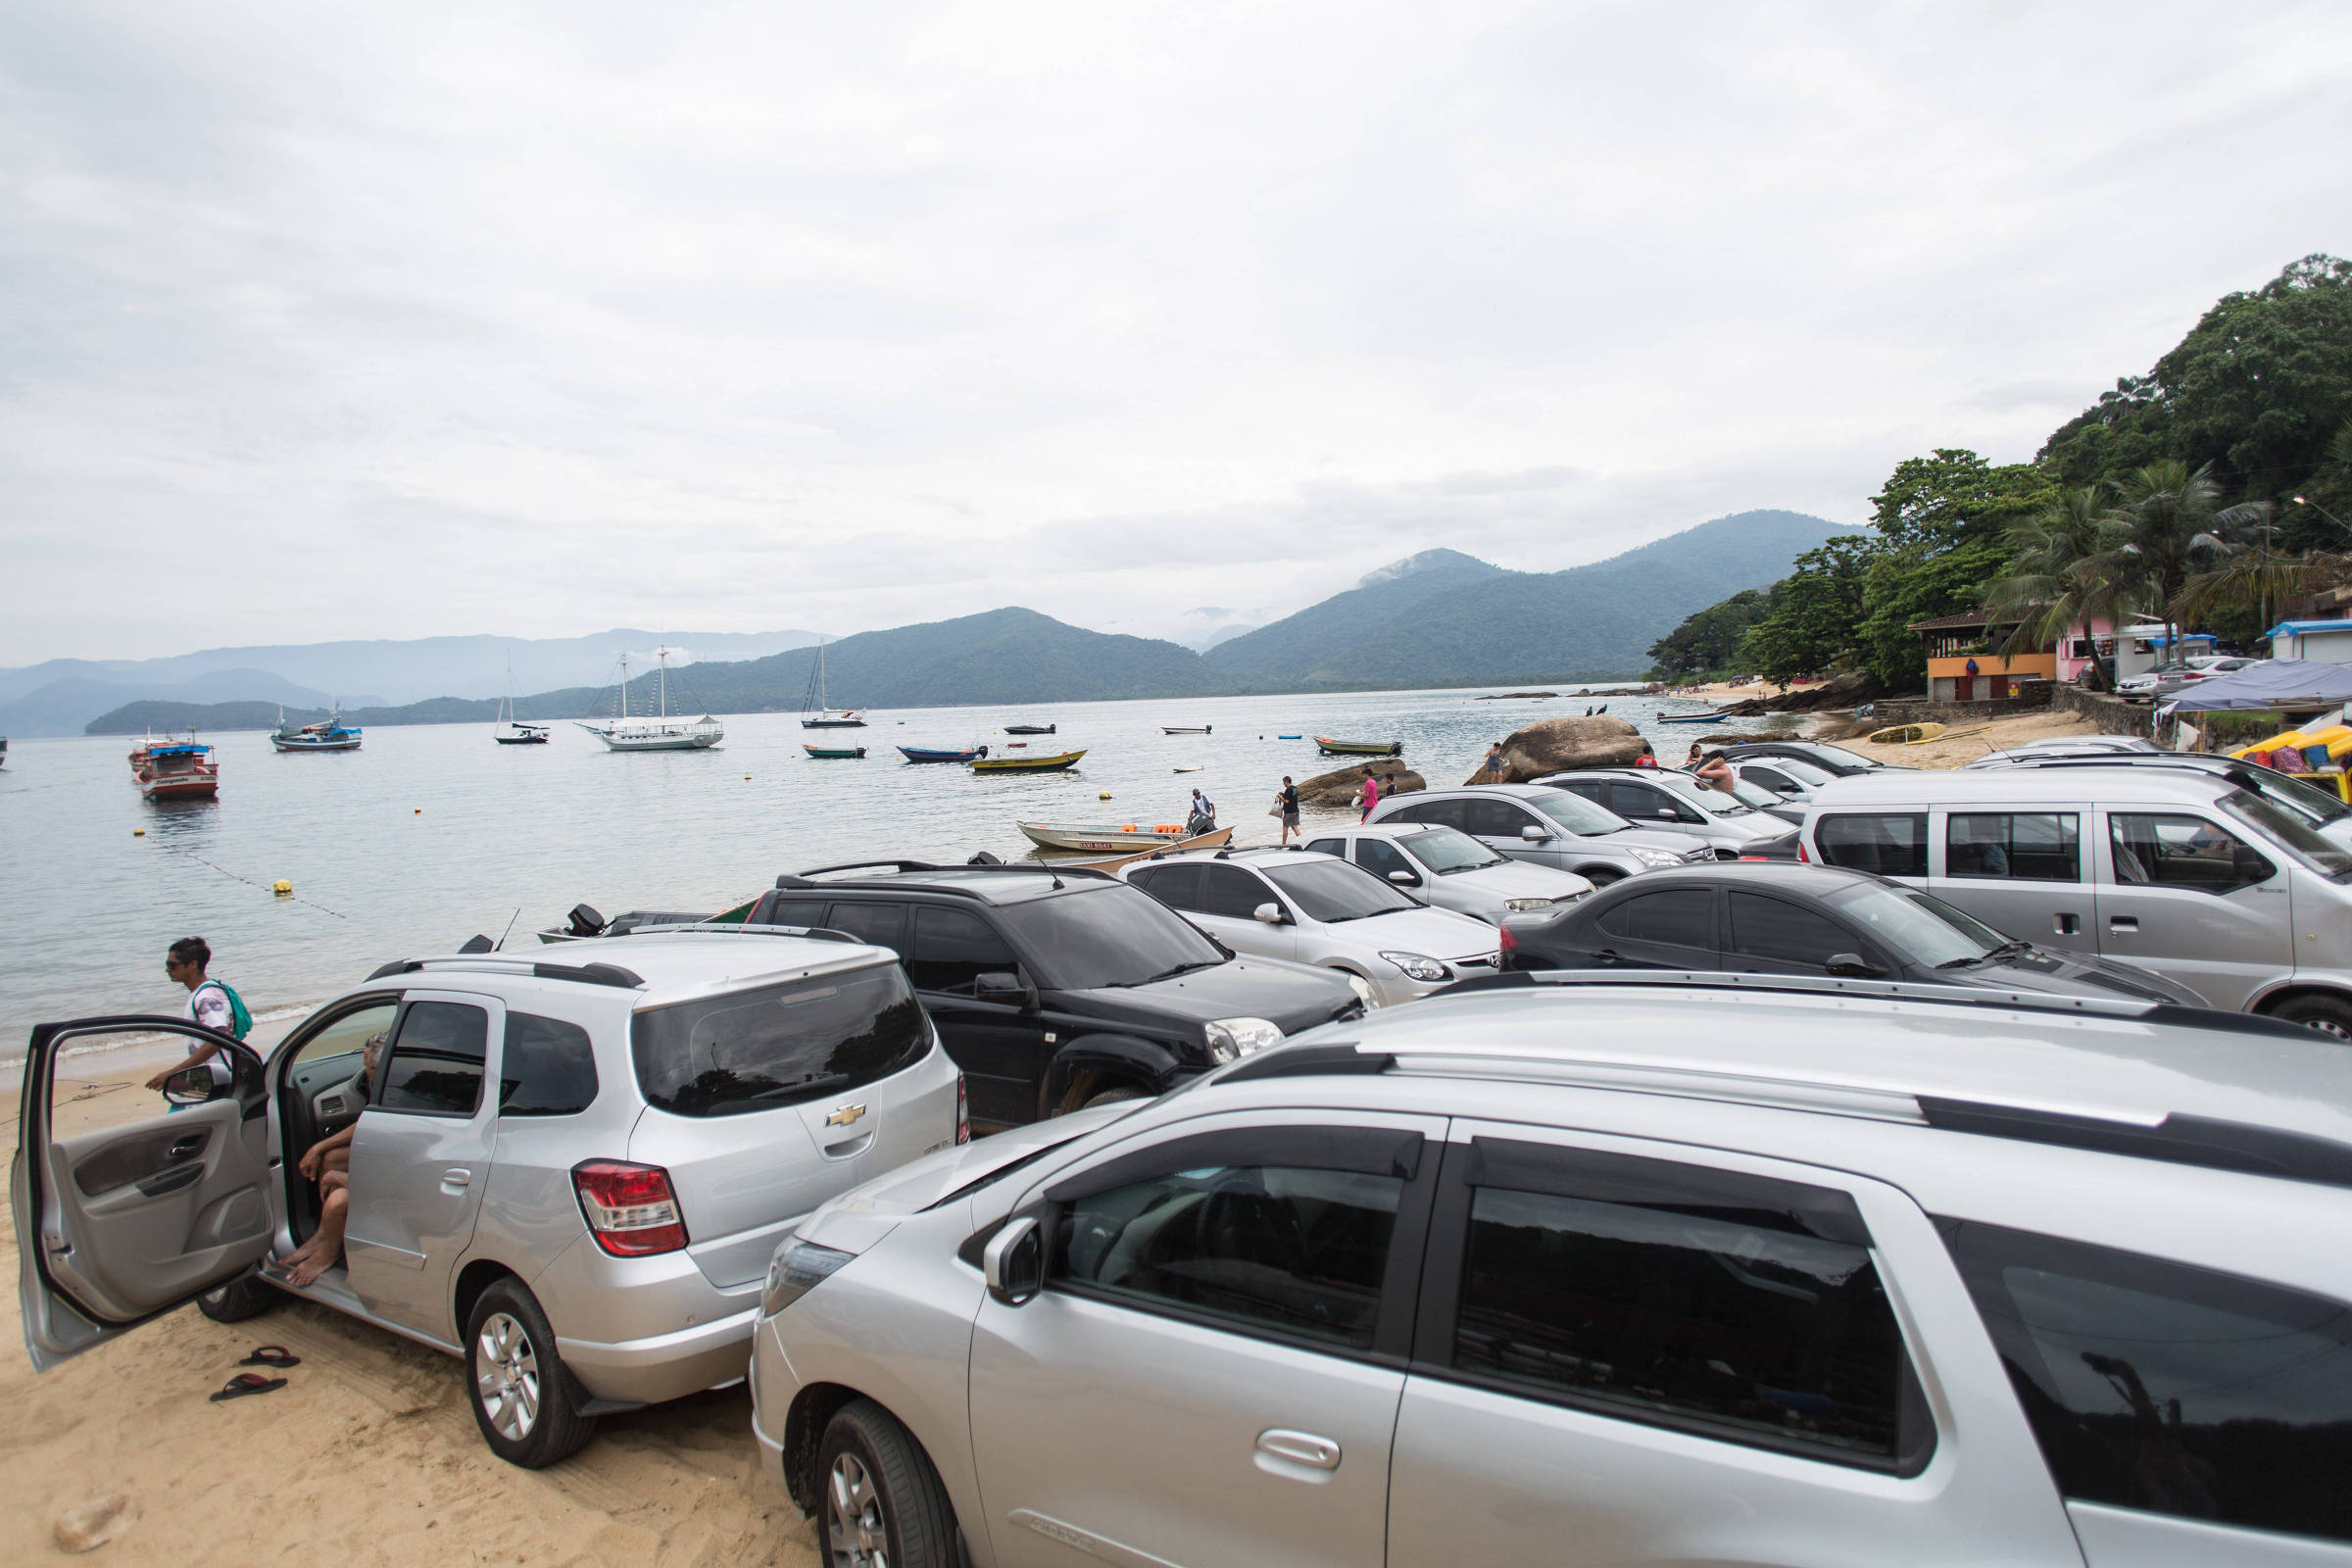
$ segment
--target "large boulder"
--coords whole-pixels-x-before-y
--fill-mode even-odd
[[[1366,775],[1378,776],[1382,796],[1421,791],[1427,787],[1425,778],[1396,758],[1371,759],[1334,771],[1301,780],[1298,785],[1302,805],[1345,807],[1351,805]]]
[[[1504,741],[1504,782],[1525,782],[1566,769],[1629,764],[1643,752],[1644,740],[1631,721],[1613,715],[1546,717],[1515,732]],[[1465,783],[1492,782],[1481,767]]]

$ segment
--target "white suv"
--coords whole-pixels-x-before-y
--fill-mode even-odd
[[[961,1544],[978,1568],[1051,1568],[1079,1561],[1443,1568],[1459,1563],[2094,1568],[2352,1564],[2352,1053],[2290,1027],[2159,1004],[1963,994],[1870,982],[1617,973],[1498,981],[1300,1037],[1051,1147],[975,1148],[922,1162],[821,1209],[776,1258],[755,1343],[752,1388],[763,1463],[818,1520],[832,1561],[945,1568]]]

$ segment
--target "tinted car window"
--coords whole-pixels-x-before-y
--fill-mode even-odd
[[[999,919],[1047,971],[1046,983],[1067,989],[1131,986],[1226,961],[1229,954],[1153,898],[1124,884],[1110,883],[1009,905],[998,911]]]
[[[2238,790],[2221,800],[2222,809],[2278,840],[2330,877],[2352,873],[2352,853],[2314,830],[2297,812],[2254,791]],[[2281,777],[2280,782],[2298,782]]]
[[[1370,873],[1385,879],[1393,872],[1402,871],[1420,880],[1413,864],[1389,841],[1366,838],[1355,842],[1355,862]]]
[[[585,1110],[596,1099],[598,1080],[591,1039],[583,1028],[565,1021],[511,1011],[507,1014],[502,1055],[500,1109],[501,1116],[548,1116],[573,1114]]]
[[[417,1002],[407,1006],[391,1046],[377,1107],[392,1110],[470,1115],[479,1106],[486,1060],[487,1011],[481,1007],[442,1002]]]
[[[1663,792],[1636,784],[1615,781],[1609,785],[1610,798],[1607,804],[1619,815],[1635,821],[1681,820],[1695,821],[1701,819],[1697,811],[1673,800]]]
[[[1463,800],[1444,800],[1412,803],[1394,811],[1383,813],[1383,820],[1437,823],[1461,829],[1466,827],[1469,819],[1468,808],[1471,803]]]
[[[1535,816],[1518,806],[1506,801],[1491,799],[1474,799],[1464,804],[1468,807],[1467,831],[1475,835],[1517,839],[1524,828],[1541,825]]]
[[[1317,839],[1305,846],[1308,851],[1344,858],[1347,853],[1346,841],[1338,838]]]
[[[1594,924],[1605,934],[1623,939],[1711,949],[1715,891],[1709,888],[1686,888],[1638,894],[1599,913]]]
[[[2109,821],[2115,879],[2121,885],[2174,887],[2220,895],[2269,880],[2276,870],[2270,860],[2222,827],[2197,816],[2150,813],[2111,813]]]
[[[1823,858],[1829,863],[1882,875],[1925,877],[1928,873],[1927,816],[1923,813],[1843,813],[1820,816],[1814,833]]]
[[[905,949],[908,906],[903,904],[836,902],[831,906],[824,923],[860,941],[900,953]]]
[[[2352,1309],[2340,1301],[2154,1257],[1969,1222],[1944,1222],[1947,1239],[2060,1489],[2068,1497],[2225,1524],[2352,1542],[2352,1488],[2344,1484],[2352,1447]]]
[[[1393,1176],[1285,1167],[1214,1166],[1152,1178],[1072,1201],[1059,1215],[1053,1278],[1119,1298],[1177,1306],[1200,1314],[1337,1346],[1369,1347],[1402,1181]]]
[[[702,1117],[766,1110],[875,1081],[917,1060],[929,1047],[929,1029],[905,974],[896,963],[681,1003],[636,1013],[631,1024],[632,1056],[641,1088],[650,1105],[675,1114]]]
[[[1808,966],[1825,971],[1832,955],[1857,952],[1860,945],[1855,937],[1816,911],[1786,901],[1736,891],[1729,896],[1731,929],[1727,947],[1732,953],[1748,957]]]
[[[1712,1435],[1808,1450],[1827,1458],[1891,1457],[1899,1446],[1903,1351],[1895,1319],[1864,1241],[1827,1239],[1776,1208],[1779,1199],[1661,1187],[1649,1201],[1640,1181],[1607,1183],[1610,1200],[1480,1184],[1474,1192],[1453,1355],[1457,1369],[1611,1414],[1705,1428]]]
[[[1142,867],[1130,873],[1130,881],[1173,908],[1187,910],[1199,910],[1200,888],[1204,866],[1197,862],[1184,862],[1175,864]]]
[[[2075,882],[2080,880],[2079,815],[2075,813],[1953,813],[1947,820],[1946,872],[1948,876]]]
[[[824,922],[825,901],[805,899],[785,900],[779,899],[771,903],[764,916],[765,923],[808,927],[821,926]]]
[[[1793,792],[1800,787],[1791,774],[1781,771],[1778,767],[1752,762],[1740,764],[1740,778],[1777,792]]]
[[[1976,959],[2007,941],[1998,933],[1946,903],[1913,889],[1874,884],[1862,884],[1824,895],[1824,902],[1897,952],[1926,967],[1939,967]]]
[[[1626,819],[1605,808],[1563,791],[1554,791],[1538,798],[1534,803],[1540,810],[1568,832],[1581,836],[1600,836],[1624,830],[1631,825]]]
[[[977,975],[986,972],[1012,972],[1018,969],[1018,959],[1003,937],[982,917],[968,910],[922,906],[915,910],[912,940],[907,951],[907,970],[917,990],[972,995]]]
[[[1267,876],[1311,921],[1342,922],[1416,906],[1415,901],[1395,886],[1348,862],[1302,860],[1297,863],[1282,863],[1269,867]]]
[[[1203,878],[1198,908],[1203,915],[1250,920],[1260,906],[1275,901],[1274,896],[1258,878],[1250,872],[1231,865],[1206,864],[1201,867]]]

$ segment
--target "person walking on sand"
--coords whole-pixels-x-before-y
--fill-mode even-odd
[[[1490,745],[1480,776],[1490,782],[1500,783],[1504,778],[1506,766],[1502,744],[1498,741]]]
[[[251,1019],[237,996],[226,984],[208,975],[211,949],[202,937],[185,937],[170,945],[165,964],[167,974],[189,992],[181,1016],[202,1027],[242,1040],[250,1029]],[[147,1089],[162,1091],[170,1078],[188,1069],[209,1064],[214,1084],[224,1087],[233,1082],[233,1071],[216,1044],[199,1044],[182,1061],[154,1075],[144,1083]]]
[[[1276,807],[1281,822],[1281,837],[1278,842],[1287,844],[1293,835],[1299,833],[1299,793],[1291,776],[1285,775],[1277,795]]]
[[[1367,820],[1380,800],[1380,785],[1378,775],[1367,770],[1358,794],[1358,802],[1360,807],[1359,823]]]

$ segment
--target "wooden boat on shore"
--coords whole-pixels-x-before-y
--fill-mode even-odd
[[[1385,741],[1350,741],[1319,736],[1315,738],[1319,749],[1325,755],[1389,757],[1401,756],[1402,740]]]
[[[956,750],[907,747],[897,747],[907,763],[970,763],[988,756],[987,746]]]
[[[1207,734],[1212,732],[1214,726],[1203,725],[1200,726],[1160,726],[1160,732],[1164,735],[1187,734]]]
[[[1057,725],[1050,723],[1042,726],[1030,724],[1010,725],[1005,726],[1005,733],[1013,735],[1022,735],[1026,736],[1054,734],[1057,732]]]
[[[1733,715],[1723,711],[1687,714],[1660,714],[1654,721],[1663,724],[1710,724],[1723,721]]]
[[[824,747],[803,742],[805,751],[811,760],[862,760],[866,755],[866,747]]]
[[[1025,757],[981,758],[970,764],[975,772],[997,773],[1056,771],[1073,767],[1086,754],[1086,749],[1063,753]]]
[[[1016,824],[1021,832],[1042,849],[1079,852],[1105,853],[1127,851],[1153,851],[1182,845],[1188,841],[1182,824],[1100,826],[1025,822]],[[1226,841],[1234,829],[1227,827],[1195,837],[1198,847],[1213,847]]]
[[[212,760],[213,747],[192,740],[179,741],[167,736],[163,741],[144,740],[128,754],[129,765],[142,796],[152,801],[215,799],[218,791],[218,763]]]

